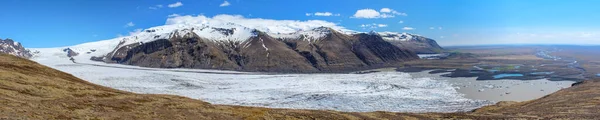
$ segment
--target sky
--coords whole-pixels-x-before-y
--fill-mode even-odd
[[[167,19],[177,16],[202,16],[211,17],[219,15],[237,15],[249,19],[295,20],[299,21],[318,20],[330,22],[347,29],[361,32],[378,31],[406,32],[424,36],[434,39],[442,46],[474,45],[515,44],[564,44],[587,45],[600,45],[600,13],[599,0],[580,0],[574,1],[558,0],[419,0],[293,0],[153,0],[3,0],[0,3],[0,39],[10,38],[20,42],[26,47],[32,48],[69,46],[89,42],[109,39],[129,34],[137,30],[167,24]]]

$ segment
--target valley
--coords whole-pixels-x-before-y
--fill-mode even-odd
[[[404,63],[404,67],[400,67],[399,71],[406,72],[420,72],[426,70],[434,70],[429,73],[449,73],[441,75],[448,77],[477,77],[477,80],[491,80],[506,79],[529,80],[546,79],[554,81],[579,81],[596,77],[590,75],[584,76],[586,74],[594,74],[594,71],[588,71],[581,66],[581,60],[570,58],[563,58],[568,56],[555,55],[558,50],[570,51],[573,49],[557,46],[533,46],[492,46],[470,47],[451,47],[447,49],[452,52],[447,56],[441,59],[428,59]]]
[[[555,119],[596,120],[600,118],[600,26],[596,11],[600,11],[600,1],[529,1],[497,0],[474,1],[367,0],[345,1],[302,0],[298,1],[276,0],[119,0],[0,0],[0,75],[0,120],[316,120],[508,120]]]
[[[532,55],[523,54],[517,61],[510,59],[493,63],[495,67],[472,63],[475,64],[462,72],[466,76],[452,76],[460,73],[462,68],[454,66],[445,68],[438,66],[425,69],[420,68],[415,71],[405,71],[406,67],[366,70],[361,72],[339,73],[311,73],[239,72],[233,71],[198,69],[174,68],[149,68],[92,61],[78,61],[74,63],[65,57],[67,53],[60,52],[53,54],[38,54],[33,60],[50,67],[69,73],[93,83],[125,91],[148,94],[168,94],[184,96],[209,102],[215,104],[253,106],[275,108],[330,110],[353,112],[388,111],[399,112],[465,112],[501,101],[524,101],[536,99],[559,90],[570,87],[576,81],[546,80],[542,76],[554,74],[553,72],[539,72],[554,67],[538,67],[539,71],[535,72],[522,70],[528,69],[525,64],[515,65],[518,61],[530,60],[543,61],[545,60]],[[452,53],[441,59],[423,59],[405,63],[404,66],[426,61],[473,61],[498,60],[491,56],[480,58],[474,55],[467,58],[459,58],[452,55],[457,53]],[[516,76],[521,71],[541,77],[522,80]],[[484,72],[498,80],[488,81],[476,75],[483,75],[474,71]],[[540,63],[548,64],[561,62],[552,60]],[[451,64],[454,62],[434,62],[439,63]],[[43,49],[33,49],[39,51],[52,51]],[[504,58],[500,54],[495,58]]]

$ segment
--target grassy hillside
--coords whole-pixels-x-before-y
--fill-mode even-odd
[[[540,99],[521,103],[509,103],[486,107],[474,112],[464,113],[430,113],[418,114],[408,113],[374,112],[362,113],[312,110],[274,109],[267,108],[214,105],[198,100],[177,96],[169,95],[137,94],[113,89],[92,84],[66,73],[52,69],[28,60],[0,53],[0,119],[170,119],[266,119],[429,119],[452,118],[485,119],[516,118],[540,118],[549,117],[590,118],[598,116],[600,101],[600,82],[589,82],[561,91]]]

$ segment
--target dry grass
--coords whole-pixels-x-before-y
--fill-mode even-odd
[[[597,116],[600,92],[600,83],[589,83],[576,87],[563,90],[544,98],[528,102],[486,107],[475,112],[463,113],[426,113],[420,114],[384,112],[369,112],[365,113],[309,110],[277,109],[220,105],[214,105],[201,101],[178,96],[167,95],[137,94],[117,90],[92,84],[68,74],[49,68],[28,60],[6,55],[0,53],[0,119],[166,119],[170,120],[179,119],[216,119],[220,120],[241,119],[253,120],[306,119],[320,119],[324,120],[349,119],[361,120],[366,119],[484,119],[513,119],[518,118],[525,119],[551,117],[586,118]]]

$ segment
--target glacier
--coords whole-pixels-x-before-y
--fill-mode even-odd
[[[252,106],[278,108],[310,109],[331,110],[354,112],[381,111],[406,112],[446,112],[469,111],[487,105],[494,104],[493,101],[466,99],[463,94],[458,92],[451,84],[446,81],[416,76],[407,73],[395,72],[380,72],[365,74],[279,74],[193,69],[172,69],[150,68],[95,62],[74,63],[65,59],[59,59],[62,53],[37,55],[33,60],[37,62],[68,73],[92,83],[117,89],[137,93],[178,95],[201,100],[214,104]]]

